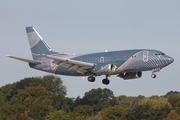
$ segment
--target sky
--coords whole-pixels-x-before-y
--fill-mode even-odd
[[[67,0],[55,0],[51,1],[39,0],[32,0],[14,1],[0,0],[0,62],[0,87],[9,84],[13,83],[28,77],[37,77],[47,75],[52,75],[52,74],[36,70],[29,68],[28,64],[23,62],[12,59],[6,57],[6,55],[12,55],[30,59],[32,58],[27,37],[25,30],[25,26],[34,26],[39,33],[49,45],[52,50],[68,54],[80,54],[102,52],[105,50],[110,51],[132,49],[152,49],[159,50],[174,58],[175,61],[160,72],[156,73],[157,77],[155,79],[151,78],[151,71],[147,72],[143,72],[143,76],[139,79],[129,80],[124,80],[115,76],[109,77],[110,81],[109,85],[102,84],[102,80],[105,76],[96,77],[96,81],[93,83],[88,82],[87,78],[56,75],[62,79],[64,84],[67,88],[67,97],[76,97],[78,96],[83,97],[84,93],[92,89],[101,88],[107,88],[113,91],[115,96],[123,95],[132,96],[145,95],[143,96],[164,95],[170,91],[180,91],[180,81],[179,77],[180,65],[180,13],[180,0],[175,0],[171,1],[167,0],[150,1],[140,0],[128,0],[130,1],[122,0],[73,0],[75,1]]]

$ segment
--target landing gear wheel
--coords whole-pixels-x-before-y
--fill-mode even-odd
[[[94,82],[95,81],[95,77],[91,76],[89,76],[88,79],[89,82]]]
[[[103,84],[107,85],[111,82],[107,79],[103,79],[102,82]]]
[[[151,76],[152,78],[156,78],[156,74],[152,74]]]

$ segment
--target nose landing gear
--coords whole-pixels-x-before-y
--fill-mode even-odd
[[[151,76],[152,78],[156,78],[156,74],[152,74]]]
[[[152,78],[156,78],[156,74],[153,73],[158,72],[163,68],[157,68],[152,70],[152,75],[151,76]]]

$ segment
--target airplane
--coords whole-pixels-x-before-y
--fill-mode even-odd
[[[161,71],[165,67],[170,64],[174,61],[174,59],[160,51],[156,50],[148,49],[134,49],[130,50],[108,51],[96,53],[86,54],[75,54],[69,55],[53,51],[40,35],[34,27],[30,26],[26,27],[26,31],[32,55],[33,60],[14,56],[8,55],[6,56],[12,58],[28,63],[30,67],[39,70],[51,73],[70,76],[84,76],[82,77],[88,76],[88,82],[94,82],[97,76],[105,75],[105,77],[102,81],[103,84],[108,85],[110,82],[108,78],[112,75],[118,75],[116,76],[122,78],[125,80],[139,78],[142,76],[142,72],[147,71],[152,71],[151,77],[156,78],[155,72]]]

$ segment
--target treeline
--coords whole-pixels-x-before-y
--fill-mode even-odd
[[[169,91],[166,95],[162,96],[155,96],[147,97],[140,95],[135,97],[122,95],[115,97],[112,91],[106,88],[102,89],[101,88],[93,89],[87,92],[85,92],[83,97],[72,98],[66,97],[66,88],[63,84],[62,80],[58,77],[47,75],[49,76],[39,77],[26,78],[15,83],[6,85],[0,88],[0,120],[180,120],[180,92],[174,91]]]

